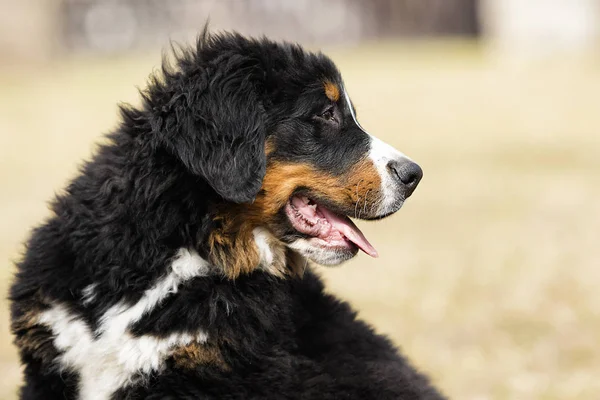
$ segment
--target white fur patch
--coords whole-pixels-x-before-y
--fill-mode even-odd
[[[96,297],[95,289],[96,289],[97,284],[94,283],[87,286],[82,290],[82,304],[85,306],[89,305],[95,301]]]
[[[259,268],[281,278],[285,273],[286,266],[285,251],[285,245],[275,238],[276,237],[263,227],[258,227],[253,230],[254,240],[259,252],[260,262]]]
[[[269,240],[273,237],[265,228],[258,227],[253,230],[254,239],[259,251],[261,265],[271,265],[274,261],[274,255],[270,245],[269,244]]]
[[[180,249],[171,266],[171,271],[151,288],[147,290],[136,304],[118,303],[105,312],[100,319],[97,331],[93,333],[87,324],[79,317],[71,313],[65,305],[57,304],[40,315],[39,322],[49,327],[54,335],[54,344],[62,353],[57,360],[61,368],[76,371],[80,376],[79,399],[84,400],[107,400],[116,390],[163,368],[165,360],[175,347],[189,344],[193,341],[206,342],[208,336],[203,330],[195,334],[185,333],[174,333],[164,338],[149,336],[134,337],[127,330],[134,323],[138,321],[165,299],[178,291],[179,285],[192,278],[207,275],[209,271],[208,263],[192,250]],[[84,302],[92,296],[94,285],[84,288]]]
[[[151,288],[147,290],[139,301],[132,306],[125,303],[118,303],[106,311],[104,315],[100,318],[100,324],[99,333],[105,332],[109,330],[114,330],[124,332],[129,325],[138,321],[147,313],[155,307],[163,300],[171,294],[177,293],[179,285],[183,282],[197,276],[207,276],[209,271],[208,263],[204,260],[194,251],[191,252],[186,249],[180,249],[171,267],[172,271],[164,278],[160,280]]]
[[[345,87],[343,89],[344,97],[345,99],[351,115],[355,124],[364,132],[367,133],[363,127],[360,124],[357,119],[350,99]]]

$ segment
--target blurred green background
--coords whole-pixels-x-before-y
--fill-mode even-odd
[[[363,317],[388,336],[453,399],[600,399],[600,200],[600,53],[598,43],[600,4],[597,0],[532,1],[506,0],[399,1],[385,0],[221,1],[41,1],[0,2],[0,257],[5,265],[0,271],[0,292],[5,293],[28,231],[48,215],[46,204],[76,172],[78,166],[117,122],[117,102],[138,103],[137,87],[143,87],[148,74],[160,65],[160,49],[172,38],[186,41],[196,33],[210,14],[214,29],[227,28],[297,41],[328,53],[340,67],[364,127],[415,159],[423,168],[426,175],[414,195],[399,213],[381,222],[358,223],[382,255],[376,260],[361,256],[337,269],[318,267],[333,292],[353,303]],[[9,331],[8,303],[0,297],[0,399],[14,399],[22,375]]]

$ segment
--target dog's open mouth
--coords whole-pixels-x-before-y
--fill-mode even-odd
[[[293,196],[290,200],[286,207],[286,213],[293,227],[299,232],[310,236],[318,240],[320,247],[335,249],[354,250],[359,249],[373,257],[379,256],[376,249],[372,246],[355,224],[346,216],[342,216],[335,213],[305,196]]]

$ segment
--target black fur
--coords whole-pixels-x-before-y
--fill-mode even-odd
[[[341,83],[340,75],[331,61],[323,55],[307,53],[297,46],[226,34],[209,36],[205,33],[194,50],[179,50],[175,67],[164,66],[162,77],[152,78],[141,108],[122,107],[123,123],[52,205],[53,216],[33,232],[11,290],[13,329],[26,370],[21,399],[77,399],[78,373],[57,370],[51,332],[43,326],[24,323],[30,313],[42,311],[54,304],[65,304],[73,314],[80,315],[94,331],[102,314],[120,300],[133,305],[167,270],[179,247],[195,248],[202,258],[208,258],[207,236],[216,226],[214,214],[217,204],[251,202],[259,192],[266,168],[265,139],[273,136],[276,149],[272,159],[308,160],[321,169],[340,174],[365,153],[366,139],[358,129],[341,142],[327,132],[335,128],[321,127],[316,137],[313,115],[329,107],[319,94],[323,77]],[[132,334],[163,337],[173,332],[205,330],[211,338],[225,338],[218,348],[228,369],[209,364],[183,369],[171,360],[165,371],[115,392],[113,399],[242,399],[261,398],[344,399],[439,399],[443,397],[401,357],[391,343],[358,319],[349,306],[324,293],[322,284],[309,268],[303,277],[278,278],[259,270],[232,281],[218,274],[192,279],[129,329]],[[94,283],[96,299],[88,304],[82,303],[83,288]],[[342,125],[348,116],[337,110]]]

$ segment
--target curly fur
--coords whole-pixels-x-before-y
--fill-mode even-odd
[[[33,231],[11,289],[12,327],[25,369],[21,399],[252,399],[279,398],[326,399],[439,399],[443,397],[398,352],[391,343],[358,319],[348,304],[324,293],[323,286],[310,267],[301,275],[307,261],[285,246],[286,228],[277,226],[278,210],[268,215],[256,211],[268,194],[262,188],[271,160],[303,161],[281,135],[306,131],[296,94],[302,91],[320,91],[323,80],[328,82],[328,97],[339,101],[340,73],[326,56],[304,52],[299,46],[247,39],[237,34],[208,35],[205,31],[195,49],[177,50],[174,68],[165,63],[161,75],[151,78],[141,107],[122,106],[122,123],[52,205],[53,216]],[[310,162],[335,177],[362,159],[364,140],[348,138],[346,148],[318,151]],[[283,262],[270,270],[265,260],[275,254]],[[254,231],[268,217],[275,221],[268,231]],[[222,224],[232,220],[243,221],[230,230]],[[254,244],[257,232],[265,236],[257,249]]]

